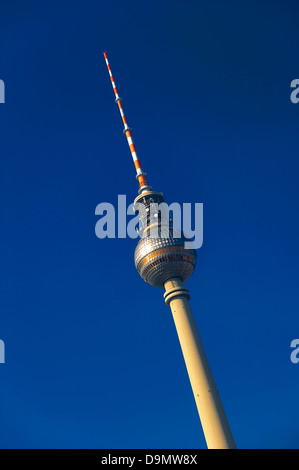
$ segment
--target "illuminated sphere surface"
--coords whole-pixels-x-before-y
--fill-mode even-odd
[[[153,238],[146,236],[140,239],[135,250],[135,265],[138,272],[143,279],[149,284],[156,287],[163,288],[165,282],[171,278],[176,277],[180,277],[184,283],[192,274],[195,268],[197,255],[195,249],[189,248],[185,248],[185,242],[190,240],[184,236],[181,232],[175,229],[171,228],[163,233],[162,227],[159,237]]]

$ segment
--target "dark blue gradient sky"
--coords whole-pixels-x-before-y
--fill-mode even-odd
[[[6,364],[0,364],[0,448],[202,448],[205,444],[170,310],[163,302],[163,291],[146,285],[135,271],[133,257],[136,241],[129,239],[99,240],[95,235],[95,208],[101,201],[116,204],[118,194],[126,194],[129,205],[137,194],[137,182],[102,53],[106,49],[140,157],[153,187],[165,193],[168,202],[202,202],[204,206],[204,242],[198,253],[198,266],[187,284],[191,292],[191,306],[238,448],[298,448],[299,439],[298,423],[299,365],[290,361],[290,342],[299,336],[298,253],[298,149],[299,106],[290,101],[290,82],[299,77],[298,56],[298,28],[299,6],[297,1],[105,1],[9,1],[0,4],[0,77],[6,84],[6,103],[0,105],[1,131],[1,299],[0,336],[6,347]]]

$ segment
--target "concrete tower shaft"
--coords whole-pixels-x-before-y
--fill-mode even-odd
[[[165,282],[165,293],[164,295],[165,303],[170,306],[189,377],[193,393],[198,411],[208,448],[213,449],[232,449],[236,447],[220,398],[197,328],[189,304],[190,295],[188,290],[183,284],[180,278],[172,278]]]

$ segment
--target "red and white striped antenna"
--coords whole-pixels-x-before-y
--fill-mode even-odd
[[[124,126],[124,130],[123,131],[126,136],[131,153],[137,174],[136,177],[138,180],[140,188],[139,190],[140,192],[146,189],[150,189],[146,179],[146,173],[142,169],[136,150],[133,140],[131,131],[132,130],[128,125],[123,109],[121,101],[123,99],[119,96],[108,60],[106,52],[103,52],[104,56],[110,77],[113,89],[115,96],[115,101],[118,105]]]

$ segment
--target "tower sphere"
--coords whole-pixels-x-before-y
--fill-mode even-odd
[[[185,242],[190,240],[180,231],[170,226],[161,225],[158,218],[156,222],[152,222],[155,216],[151,220],[147,215],[150,205],[154,203],[159,204],[165,201],[163,194],[149,190],[146,194],[138,196],[135,201],[144,203],[145,210],[139,215],[144,228],[143,235],[136,247],[134,256],[136,269],[142,278],[149,284],[156,287],[163,288],[166,281],[174,277],[180,277],[183,283],[190,277],[194,270],[196,263],[197,254],[195,249],[185,248]]]

